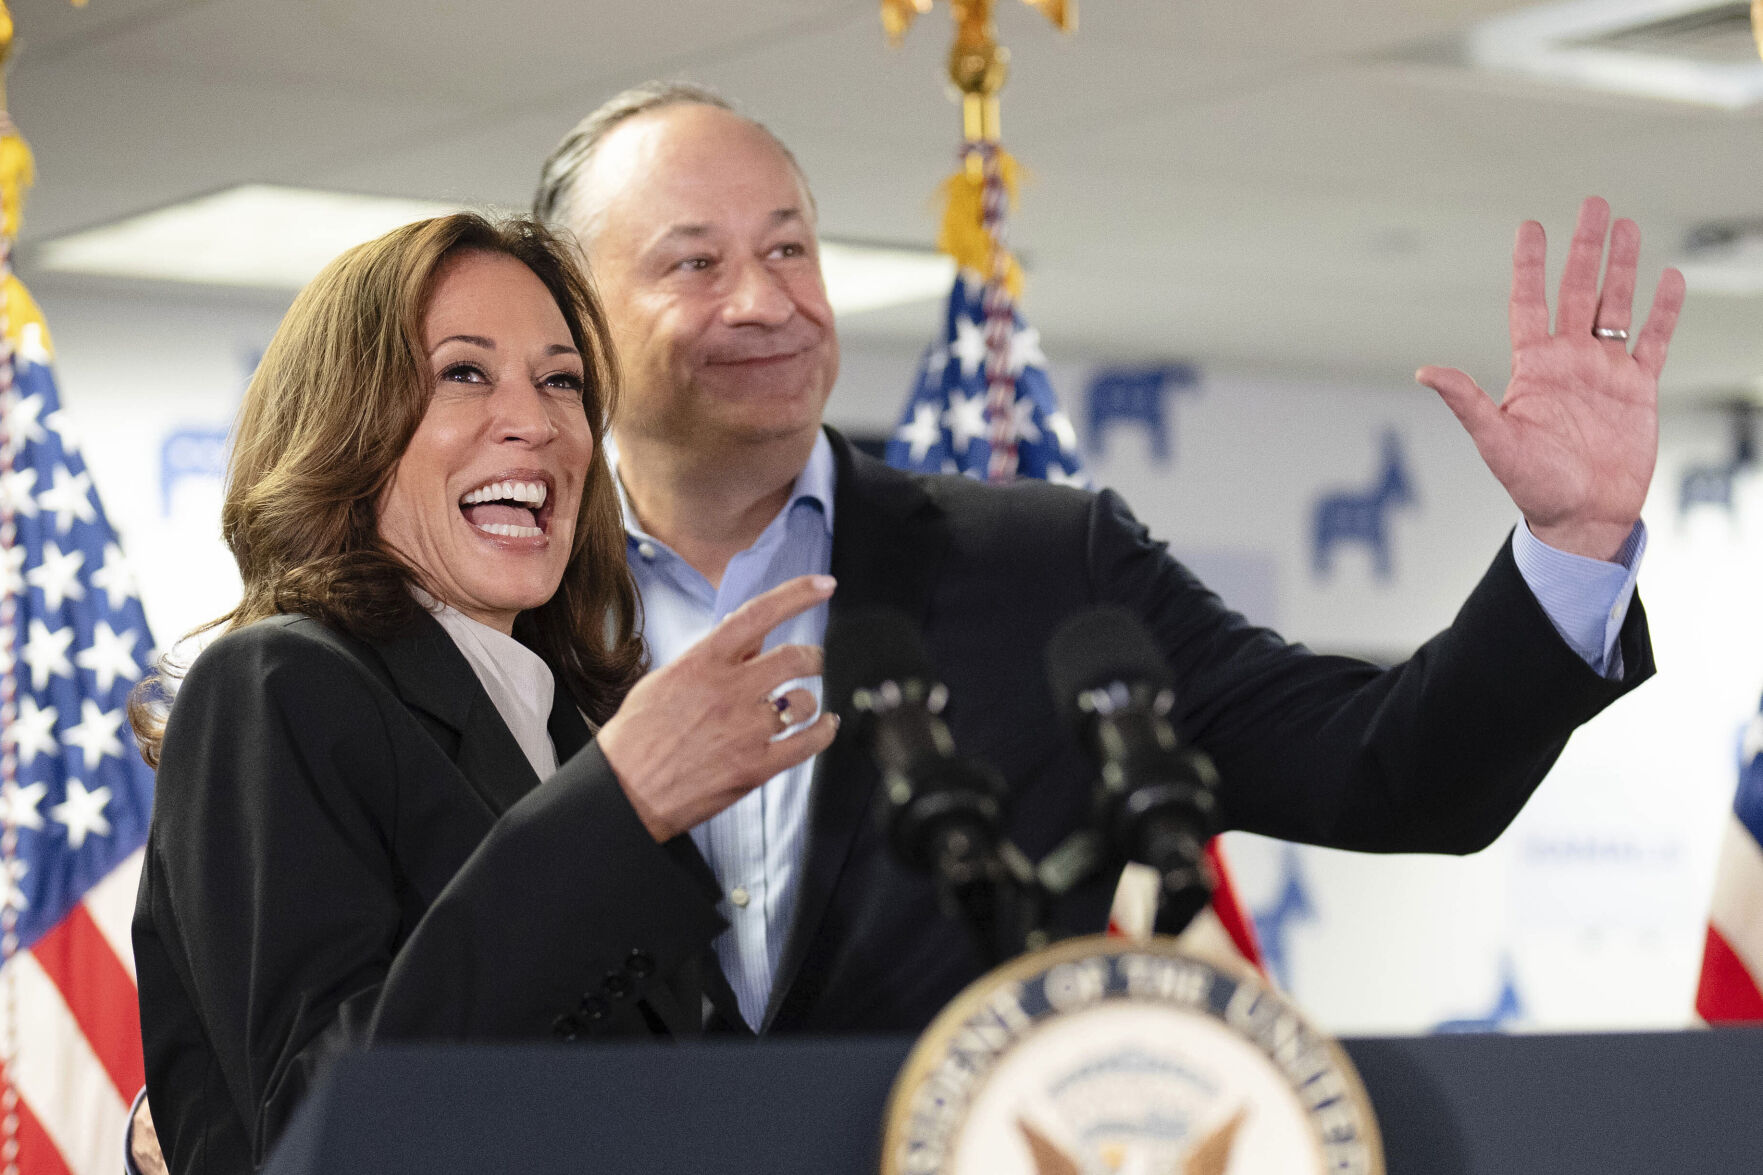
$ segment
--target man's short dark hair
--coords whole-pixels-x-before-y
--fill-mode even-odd
[[[545,161],[533,203],[533,216],[545,222],[581,229],[592,220],[592,211],[578,206],[581,179],[607,136],[628,119],[669,107],[683,105],[709,106],[735,113],[762,131],[774,142],[800,178],[805,192],[809,191],[806,177],[791,151],[768,127],[738,111],[733,104],[708,87],[682,81],[650,81],[620,92],[585,117],[561,141]]]

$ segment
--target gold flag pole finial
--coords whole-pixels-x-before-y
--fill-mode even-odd
[[[11,53],[14,36],[14,24],[9,10],[4,2],[0,0],[0,110],[5,109],[4,74],[4,66]]]
[[[1021,268],[1002,243],[1002,207],[1013,202],[1017,181],[1017,164],[1001,146],[999,94],[1008,77],[1009,52],[997,42],[993,0],[948,0],[956,30],[948,61],[948,76],[961,96],[963,115],[962,169],[944,184],[945,210],[937,245],[963,268],[984,275],[998,274],[1014,297],[1021,289]],[[918,16],[930,13],[935,0],[879,0],[882,23],[891,43],[897,48]],[[1041,12],[1061,31],[1073,31],[1076,25],[1076,0],[1023,0]],[[983,213],[988,167],[998,192],[989,225]]]
[[[1013,358],[1016,335],[1015,301],[1022,289],[1022,270],[1007,241],[1007,220],[1017,186],[1017,164],[1001,145],[999,94],[1008,78],[1009,52],[999,44],[993,16],[995,0],[948,0],[956,31],[948,60],[948,76],[961,95],[964,133],[960,169],[942,185],[946,204],[936,246],[955,260],[961,273],[975,275],[982,284],[978,301],[983,305],[988,443],[986,478],[993,481],[1013,481],[1018,469],[1016,371]],[[916,18],[930,11],[935,0],[881,0],[881,19],[891,42],[897,47]],[[1064,32],[1075,28],[1075,0],[1024,0]],[[965,278],[958,278],[950,305],[963,295]]]
[[[4,2],[0,0],[0,209],[0,233],[9,242],[18,236],[24,191],[34,180],[34,165],[30,150],[9,116],[6,95],[4,71],[14,45],[14,22]]]
[[[998,95],[1008,77],[1009,51],[998,43],[993,13],[995,0],[948,0],[956,31],[948,62],[948,76],[962,96],[965,139],[974,142],[998,143],[1000,135]],[[934,0],[881,0],[882,22],[891,44],[898,47],[917,16],[930,13]],[[1028,5],[1040,11],[1061,31],[1070,32],[1076,28],[1076,0],[1023,0]]]
[[[1751,16],[1754,36],[1758,45],[1759,55],[1763,57],[1763,0],[1753,0],[1751,8]]]

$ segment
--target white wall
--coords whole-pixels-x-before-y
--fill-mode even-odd
[[[162,477],[164,458],[198,456],[192,434],[228,429],[250,373],[280,319],[280,307],[257,299],[199,301],[158,294],[151,297],[58,295],[53,286],[36,290],[54,341],[59,384],[69,417],[74,421],[104,507],[136,569],[149,622],[161,649],[191,629],[227,611],[237,600],[240,580],[219,535],[220,481],[214,476]]]
[[[1725,456],[1723,423],[1709,414],[1667,414],[1661,465],[1646,515],[1652,538],[1641,583],[1654,634],[1661,675],[1586,727],[1515,827],[1491,850],[1469,860],[1358,856],[1305,848],[1289,855],[1273,842],[1233,834],[1229,851],[1251,906],[1271,907],[1294,860],[1312,913],[1292,919],[1280,935],[1296,996],[1336,1031],[1423,1031],[1443,1020],[1489,1016],[1508,972],[1517,997],[1516,1027],[1678,1026],[1687,1020],[1720,821],[1732,795],[1737,738],[1763,687],[1763,610],[1753,604],[1763,568],[1763,485],[1745,484],[1736,513],[1704,508],[1680,519],[1674,502],[1681,467]],[[1154,531],[1245,613],[1317,648],[1397,658],[1448,621],[1514,522],[1513,511],[1446,410],[1400,371],[1374,386],[1204,371],[1198,387],[1171,396],[1171,459],[1152,462],[1142,428],[1116,425],[1092,475],[1121,490]],[[231,606],[238,582],[217,535],[218,480],[184,475],[163,501],[162,455],[169,436],[226,427],[253,359],[272,333],[279,308],[259,302],[86,295],[38,290],[56,340],[62,388],[104,503],[140,573],[148,615],[161,644]],[[1398,434],[1417,500],[1387,514],[1393,575],[1379,580],[1363,547],[1343,545],[1327,578],[1311,571],[1311,518],[1320,495],[1369,487],[1378,469],[1382,435]],[[828,416],[852,432],[886,432],[904,400],[916,352],[853,343]],[[1089,374],[1105,355],[1055,366],[1055,384],[1076,419]]]

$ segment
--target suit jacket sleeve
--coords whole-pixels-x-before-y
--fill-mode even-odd
[[[649,837],[593,743],[498,818],[484,808],[485,836],[427,908],[412,902],[398,863],[403,840],[425,831],[400,826],[400,790],[459,784],[411,776],[395,725],[414,727],[395,697],[340,651],[277,626],[257,625],[222,640],[199,657],[180,690],[166,736],[136,935],[142,973],[143,1023],[155,1106],[215,1082],[177,1059],[197,1055],[220,1074],[259,1163],[323,1062],[342,1048],[386,1039],[540,1037],[610,972],[655,985],[695,960],[722,924],[699,880]],[[184,1049],[190,1025],[154,1015],[160,1001],[194,1008],[207,1048]]]
[[[1234,614],[1154,541],[1113,492],[1103,492],[1091,502],[1088,559],[1096,597],[1126,605],[1145,618],[1170,661],[1178,683],[1177,715],[1184,735],[1211,754],[1220,772],[1224,825],[1287,839],[1367,851],[1473,852],[1485,847],[1505,828],[1552,765],[1573,729],[1654,672],[1644,612],[1636,599],[1619,638],[1625,675],[1619,680],[1604,680],[1564,643],[1516,569],[1507,542],[1451,624],[1400,665],[1385,669],[1347,658],[1314,654]]]

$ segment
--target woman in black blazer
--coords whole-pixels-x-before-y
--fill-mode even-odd
[[[812,695],[778,687],[819,670],[818,651],[790,645],[760,654],[768,630],[831,594],[825,577],[794,580],[731,617],[684,659],[636,683],[644,664],[615,491],[601,446],[617,380],[601,308],[565,250],[535,223],[459,215],[410,225],[340,257],[299,296],[263,358],[238,421],[222,524],[245,586],[240,606],[214,624],[225,632],[191,664],[168,711],[140,697],[132,716],[159,783],[134,926],[149,1097],[171,1171],[242,1173],[258,1165],[314,1079],[339,1051],[389,1039],[543,1038],[701,1031],[706,1007],[733,1008],[708,946],[722,928],[715,882],[683,831],[767,778],[831,742],[830,715],[777,739],[813,709]],[[676,782],[718,779],[717,799],[677,799]]]

